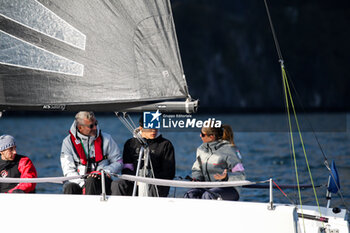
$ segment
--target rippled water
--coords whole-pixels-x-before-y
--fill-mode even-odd
[[[241,151],[247,174],[247,179],[255,181],[268,179],[272,177],[278,184],[295,184],[295,170],[290,154],[289,135],[284,128],[286,124],[286,118],[280,114],[266,115],[236,115],[201,115],[197,117],[205,119],[213,117],[231,125],[235,131],[235,140]],[[59,159],[62,139],[68,134],[68,130],[74,118],[74,113],[69,116],[30,117],[9,117],[5,115],[0,120],[0,134],[11,134],[16,138],[18,146],[18,153],[29,156],[35,164],[40,177],[62,176]],[[337,165],[342,189],[345,201],[349,202],[350,192],[350,136],[348,124],[348,116],[330,114],[326,116],[310,115],[309,119],[314,125],[316,121],[316,134],[324,153],[329,161],[335,160]],[[195,159],[196,148],[201,144],[198,130],[188,130],[184,129],[175,131],[169,130],[163,130],[163,136],[171,140],[174,145],[176,154],[176,175],[183,177],[190,174],[191,167]],[[328,172],[324,165],[324,158],[313,133],[309,129],[302,134],[304,141],[308,160],[315,184],[326,185],[328,177]],[[131,135],[114,115],[102,115],[96,114],[101,128],[112,135],[122,150],[123,144]],[[305,184],[310,184],[308,171],[305,165],[305,158],[299,141],[295,136],[296,154],[300,183]],[[268,190],[243,189],[240,200],[268,202]],[[38,184],[36,193],[62,193],[62,186],[57,184]],[[316,204],[312,189],[302,191],[303,204]],[[326,206],[325,196],[326,187],[317,188],[317,195],[321,206]],[[274,193],[275,201],[280,202],[290,202],[277,189]],[[185,189],[177,188],[176,190],[172,188],[170,195],[180,197],[184,194]],[[331,206],[344,206],[340,198],[336,194],[332,200]],[[298,199],[295,190],[284,190],[293,201]],[[322,124],[333,125],[330,127],[323,127]]]

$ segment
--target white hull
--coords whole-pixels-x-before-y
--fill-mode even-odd
[[[296,207],[287,205],[275,205],[275,210],[268,210],[268,203],[261,203],[203,200],[175,198],[122,197],[118,196],[108,197],[107,201],[101,201],[101,196],[38,194],[0,194],[0,204],[2,211],[1,221],[2,223],[1,232],[33,232],[37,233],[60,232],[124,232],[174,232],[178,233],[193,232],[251,232],[286,233],[303,232],[301,220],[297,215]],[[330,229],[339,231],[328,231],[337,233],[349,232],[348,222],[344,219],[346,215],[344,211],[336,216],[330,215]],[[306,232],[314,233],[319,232],[320,223],[313,220],[305,220]]]

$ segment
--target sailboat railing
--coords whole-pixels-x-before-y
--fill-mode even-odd
[[[201,188],[224,187],[231,187],[251,185],[262,183],[268,183],[270,180],[256,181],[250,181],[246,180],[240,181],[233,181],[211,182],[194,182],[190,181],[170,180],[154,178],[134,176],[132,175],[122,175],[111,173],[110,175],[126,180],[131,181],[141,182],[153,185],[166,186],[176,187],[191,188]],[[0,178],[0,183],[53,183],[62,184],[66,181],[76,179],[84,179],[88,175],[79,175],[81,176],[57,177],[33,178]]]
[[[139,176],[130,175],[122,174],[108,173],[109,176],[130,181],[137,183],[143,183],[149,185],[163,186],[185,188],[204,188],[227,187],[243,187],[248,188],[269,189],[269,197],[268,210],[274,210],[273,193],[273,188],[295,188],[295,185],[283,185],[277,186],[273,179],[258,181],[251,181],[247,180],[237,181],[229,181],[207,182],[198,182],[179,180],[171,180],[154,178]],[[63,184],[69,180],[80,179],[85,179],[88,175],[73,176],[65,177],[55,177],[33,178],[0,178],[0,183],[50,183]],[[101,181],[102,186],[101,201],[107,201],[105,182],[105,174],[107,174],[105,171],[101,170]],[[300,185],[304,188],[310,188],[310,185]],[[136,192],[132,195],[136,197]],[[296,205],[292,202],[291,204]],[[274,183],[276,187],[273,185]],[[321,185],[317,186],[320,187]]]
[[[53,177],[35,178],[0,178],[0,183],[53,183],[62,184],[66,181],[67,181],[75,179],[82,179],[86,176],[84,175],[80,175],[78,176],[60,177]]]

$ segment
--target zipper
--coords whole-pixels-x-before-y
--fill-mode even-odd
[[[206,161],[205,167],[206,169],[206,173],[209,180],[210,181],[211,181],[210,176],[208,170],[208,162],[210,158],[213,154],[212,151],[212,150],[208,145],[208,149],[210,152],[210,157],[209,155]]]

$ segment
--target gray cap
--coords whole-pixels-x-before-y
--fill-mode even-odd
[[[16,146],[15,140],[13,136],[9,135],[3,135],[1,136],[0,137],[0,152],[5,150],[14,146]]]

